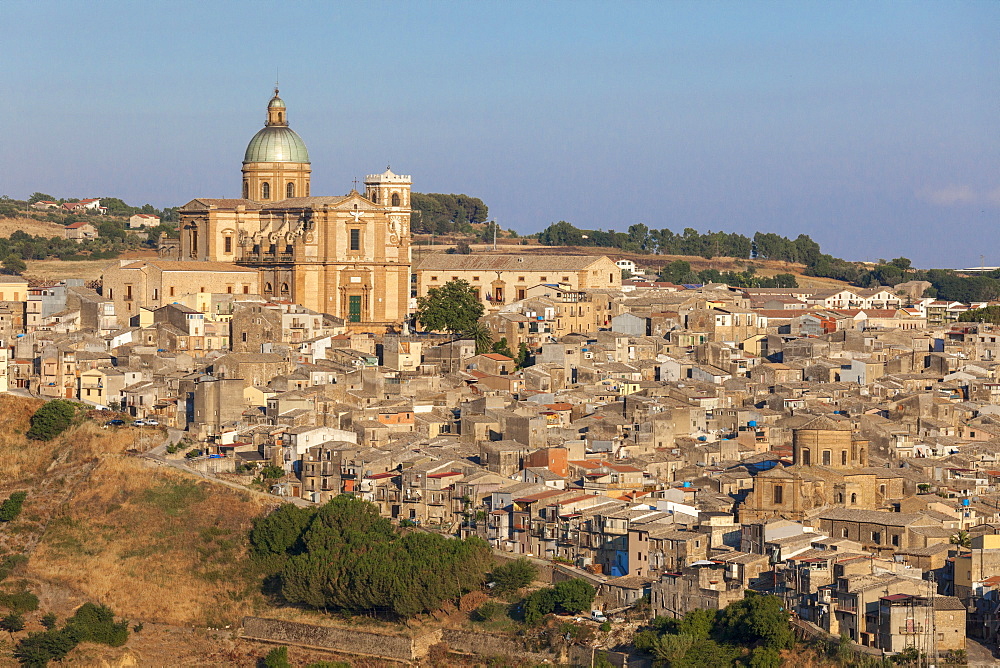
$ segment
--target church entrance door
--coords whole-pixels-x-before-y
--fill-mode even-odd
[[[348,318],[349,322],[361,322],[361,308],[362,296],[349,296],[349,316]]]

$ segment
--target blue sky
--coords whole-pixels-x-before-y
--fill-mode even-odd
[[[262,123],[277,69],[292,125],[311,150],[314,194],[344,194],[355,179],[386,168],[411,175],[420,192],[460,192],[482,197],[503,227],[529,233],[561,219],[581,227],[624,230],[635,221],[656,227],[811,235],[831,254],[861,260],[905,256],[926,267],[1000,264],[1000,10],[998,2],[365,2],[152,2],[52,3],[5,1],[0,6],[5,33],[4,116],[0,129],[0,193],[22,198],[37,190],[61,197],[112,195],[133,203],[175,206],[198,196],[239,196],[242,151]]]

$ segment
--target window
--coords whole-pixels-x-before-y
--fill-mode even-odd
[[[811,450],[807,448],[801,450],[801,460],[802,465],[809,466],[811,465]]]
[[[233,286],[231,285],[227,285],[227,294],[232,294],[233,292]]]
[[[355,251],[360,251],[360,229],[355,228],[350,230],[350,250]]]
[[[171,297],[175,296],[175,287],[173,286],[171,286],[169,290],[169,294]]]
[[[132,285],[127,285],[126,288],[126,294],[125,298],[126,300],[130,300],[133,298]]]
[[[473,279],[473,281],[479,281],[480,279],[480,277],[478,276],[474,276]]]
[[[270,199],[270,185],[267,181],[261,184],[261,197],[264,201]]]
[[[842,466],[846,466],[848,462],[848,458],[847,451],[845,450],[840,454],[842,454],[841,459],[841,464]]]
[[[224,237],[224,253],[228,254],[232,254],[232,237],[228,235]]]
[[[825,467],[831,465],[832,455],[830,450],[824,450],[822,453],[822,463]]]
[[[773,498],[773,502],[775,505],[779,505],[783,504],[783,485],[774,485],[772,492]]]
[[[842,538],[848,538],[849,534],[849,530],[846,528],[841,529],[841,534]]]
[[[562,276],[562,279],[560,279],[564,282],[568,282],[569,280],[569,276]]]
[[[880,544],[881,542],[881,536],[880,532],[872,532],[871,535],[871,540],[876,544]]]
[[[852,505],[856,505],[857,501],[857,494],[852,492],[851,497],[851,503]]]
[[[288,182],[286,185],[286,198],[291,198],[295,196],[295,187],[293,182]]]
[[[524,282],[525,281],[525,277],[523,276],[518,276],[518,279],[516,279],[520,282]]]
[[[545,276],[541,276],[540,279],[543,283],[544,282],[547,280],[547,277]]]
[[[289,285],[286,283],[282,283],[281,286],[281,294],[286,297],[289,293]]]
[[[247,332],[243,332],[241,335],[242,342],[247,342],[248,338],[248,336]]]
[[[157,300],[158,298],[158,289],[156,288],[154,288],[152,292],[152,296],[153,300]]]
[[[437,281],[438,279],[438,277],[436,276],[431,276],[430,279],[432,281]]]
[[[244,181],[243,186],[243,198],[248,200],[249,196],[249,183],[246,181]]]
[[[891,542],[893,546],[899,546],[899,535],[895,535],[891,536]]]
[[[265,283],[264,290],[265,294],[271,294],[273,291],[272,285],[269,283]]]
[[[242,290],[243,294],[249,294],[249,285],[243,285]]]
[[[400,197],[398,193],[393,193],[391,197],[391,206],[396,207],[401,206],[401,201]]]

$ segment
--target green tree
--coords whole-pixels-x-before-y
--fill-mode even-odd
[[[427,295],[418,299],[418,306],[415,316],[418,322],[427,330],[446,331],[453,334],[470,331],[484,313],[484,308],[472,286],[465,280],[455,279],[440,287],[429,288]]]
[[[16,612],[12,612],[0,619],[0,629],[13,633],[18,632],[24,629],[25,624],[23,616]]]
[[[491,330],[485,325],[477,321],[471,325],[469,329],[462,332],[463,337],[474,340],[477,354],[492,352],[496,352]]]
[[[950,544],[965,548],[971,549],[971,543],[972,539],[971,534],[964,530],[962,530],[950,537]]]
[[[3,273],[10,274],[19,275],[26,271],[27,267],[26,263],[19,257],[13,254],[5,257],[2,262]]]
[[[553,589],[557,608],[566,613],[574,614],[590,609],[596,594],[596,589],[586,581],[579,578],[557,583]]]
[[[29,205],[34,204],[41,201],[57,201],[57,198],[47,194],[39,192],[35,192],[28,198],[27,202]]]
[[[46,630],[51,630],[57,626],[57,615],[53,612],[48,612],[41,618],[40,622]]]
[[[508,562],[495,568],[489,577],[496,583],[496,591],[501,592],[515,591],[529,585],[537,576],[538,570],[536,566],[524,556],[514,561]]]
[[[52,440],[70,426],[75,410],[73,403],[58,399],[47,402],[40,407],[31,418],[31,426],[26,435],[30,438],[37,440]]]
[[[778,649],[791,648],[794,639],[788,620],[788,614],[779,598],[770,595],[750,594],[745,598],[730,604],[722,613],[719,620],[720,635],[723,639],[734,644],[746,644],[758,642],[767,647]]]
[[[676,662],[682,659],[694,643],[695,639],[687,635],[665,634],[656,638],[652,643],[650,651],[659,662],[664,662],[668,665],[672,665]]]
[[[53,630],[29,633],[27,637],[20,640],[13,655],[24,668],[45,668],[50,661],[61,661],[78,643],[64,630]]]

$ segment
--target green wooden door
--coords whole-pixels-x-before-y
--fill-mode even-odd
[[[361,322],[361,304],[362,296],[349,296],[349,322]]]

